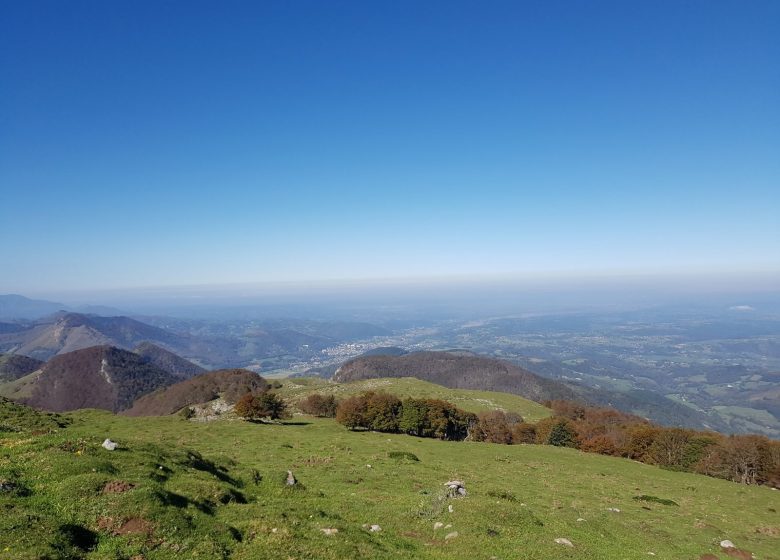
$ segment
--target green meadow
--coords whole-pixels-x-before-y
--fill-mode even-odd
[[[261,424],[227,418],[204,424],[179,417],[127,418],[96,410],[65,414],[73,423],[38,436],[42,424],[36,420],[28,430],[0,433],[0,559],[66,558],[148,560],[183,558],[280,559],[428,558],[433,559],[697,559],[707,552],[725,560],[718,543],[727,538],[759,559],[780,559],[780,492],[696,475],[669,471],[623,459],[546,446],[451,442],[369,432],[350,432],[332,420],[297,415],[283,424]],[[467,497],[447,498],[444,483],[453,479],[464,481]],[[109,452],[100,446],[106,437],[118,442],[120,448]],[[462,395],[461,407],[472,399],[493,399],[480,395]],[[285,484],[288,469],[299,480],[293,487]],[[304,393],[297,382],[282,391]],[[555,543],[555,539],[568,539],[573,546]]]

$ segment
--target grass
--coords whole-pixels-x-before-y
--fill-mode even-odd
[[[385,391],[401,397],[434,398],[446,400],[467,411],[477,413],[496,409],[519,413],[527,422],[534,422],[551,415],[550,410],[540,404],[516,395],[498,392],[452,389],[417,379],[416,378],[397,378],[373,379],[340,384],[316,378],[303,378],[284,380],[279,393],[293,404],[314,393],[325,395],[332,394],[339,398],[343,398],[369,391]]]
[[[176,558],[284,559],[405,558],[619,559],[634,558],[696,558],[705,553],[719,554],[719,541],[727,538],[759,559],[779,559],[780,493],[765,487],[751,487],[691,474],[671,472],[625,460],[546,446],[505,446],[481,443],[451,442],[369,432],[349,432],[332,420],[297,417],[288,424],[255,424],[230,419],[201,424],[176,417],[128,418],[92,410],[70,414],[73,424],[50,434],[32,435],[28,432],[0,433],[0,475],[13,489],[0,492],[0,559],[64,558],[166,560]],[[445,499],[443,483],[451,479],[463,480],[469,496],[458,499]],[[108,452],[99,446],[107,436],[120,444],[118,451]],[[661,496],[679,505],[674,507],[637,497]],[[289,468],[301,484],[287,487],[284,482]],[[571,539],[574,549],[554,543],[556,537]],[[331,536],[322,529],[338,529]],[[375,523],[382,531],[368,530]]]

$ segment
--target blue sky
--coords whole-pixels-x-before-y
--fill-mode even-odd
[[[3,256],[0,292],[38,293],[151,286],[376,278],[542,277],[604,274],[711,274],[780,271],[780,2],[641,2],[395,2],[4,2],[0,8],[0,246]]]

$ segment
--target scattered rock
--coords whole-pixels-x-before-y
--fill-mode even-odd
[[[556,538],[554,542],[558,544],[563,545],[569,547],[574,547],[573,543],[568,539],[564,538]]]
[[[622,511],[618,508],[610,507],[612,508],[608,508],[607,511],[618,513],[619,513]]]
[[[448,507],[448,511],[449,513],[453,513],[454,509],[452,505],[450,504]]]
[[[320,530],[326,535],[330,536],[334,535],[338,533],[338,529],[336,528],[321,528]]]
[[[379,532],[382,530],[381,526],[377,524],[374,524],[370,526],[369,531],[372,532]]]
[[[466,491],[463,481],[453,480],[447,482],[444,484],[448,489],[447,495],[451,498],[458,497],[466,497]]]
[[[458,537],[458,532],[456,531],[449,533],[445,536],[445,540],[449,540]]]
[[[732,541],[728,540],[724,540],[720,542],[720,546],[725,549],[730,548],[735,548],[735,546]]]
[[[111,451],[115,450],[118,446],[118,444],[107,438],[102,444],[102,447],[107,450]]]
[[[435,522],[433,527],[434,531],[439,529],[443,527],[445,525],[441,522]]]
[[[586,520],[583,518],[579,518],[575,521],[579,522],[583,522]]]
[[[288,470],[285,484],[289,486],[293,486],[293,485],[297,484],[297,480],[293,474],[292,471]]]

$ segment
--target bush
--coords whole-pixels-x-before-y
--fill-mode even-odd
[[[334,418],[339,404],[336,398],[332,395],[325,396],[318,394],[312,394],[301,401],[299,405],[301,410],[305,413],[313,416],[329,418]]]
[[[566,420],[560,420],[552,426],[547,442],[550,445],[562,447],[577,447],[577,436],[576,432],[569,424]]]
[[[514,443],[513,428],[517,425],[522,423],[522,419],[519,415],[511,413],[508,414],[498,410],[479,413],[477,421],[470,432],[473,440],[493,443],[508,444]]]
[[[359,396],[350,397],[339,404],[336,413],[336,420],[350,429],[362,428],[386,432],[401,432],[422,437],[434,437],[442,439],[459,440],[465,439],[471,426],[476,422],[476,415],[460,410],[446,401],[431,399],[407,399],[402,402],[396,397],[390,394],[369,392]]]
[[[248,420],[257,420],[265,418],[276,420],[289,417],[286,403],[277,395],[271,392],[267,392],[257,396],[248,393],[239,399],[235,406],[234,410],[237,415]]]

